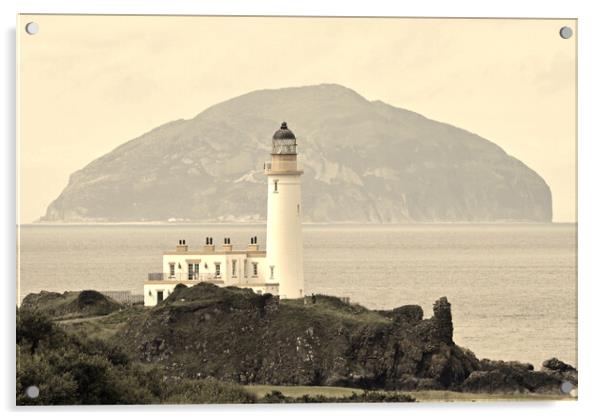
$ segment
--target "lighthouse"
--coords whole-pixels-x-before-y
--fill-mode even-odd
[[[264,168],[268,183],[266,251],[260,249],[257,236],[252,235],[246,249],[234,249],[229,236],[224,237],[222,248],[214,246],[213,237],[205,237],[204,246],[187,245],[186,240],[180,239],[176,247],[163,253],[163,271],[150,273],[143,286],[144,306],[155,306],[168,297],[178,287],[182,285],[192,287],[200,283],[208,283],[221,287],[237,287],[249,289],[261,294],[268,293],[288,299],[304,297],[303,248],[301,232],[301,190],[300,179],[303,172],[297,163],[296,138],[285,122],[273,135],[271,160],[265,163]]]
[[[275,132],[272,138],[271,161],[265,163],[265,171],[268,181],[267,218],[266,251],[266,268],[265,277],[266,283],[278,283],[280,297],[290,299],[304,297],[303,250],[301,227],[301,176],[303,172],[297,162],[296,138],[293,132],[287,128],[287,123],[283,122],[279,130]]]

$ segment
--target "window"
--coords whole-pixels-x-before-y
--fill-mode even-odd
[[[297,215],[301,214],[300,213],[300,204],[297,204]]]
[[[189,263],[188,266],[188,280],[193,280],[198,279],[199,269],[199,264],[197,263]]]
[[[237,260],[233,260],[232,263],[232,276],[235,277],[237,276]]]
[[[278,191],[278,182],[279,182],[278,180],[274,180],[274,192],[277,193]]]
[[[220,277],[221,275],[221,263],[215,263],[215,277]]]
[[[274,279],[274,266],[272,266],[274,265],[270,266],[270,279]]]
[[[169,263],[169,277],[171,278],[175,277],[175,263]]]
[[[257,277],[258,275],[258,264],[257,262],[253,262],[252,264],[253,268],[253,277]]]
[[[245,258],[243,265],[244,277],[246,278],[248,276],[247,267],[247,261]]]

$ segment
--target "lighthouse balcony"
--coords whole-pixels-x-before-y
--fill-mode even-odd
[[[216,284],[220,284],[224,282],[221,276],[216,276],[215,274],[203,273],[148,273],[148,277],[146,283],[184,283],[182,284],[205,282]]]

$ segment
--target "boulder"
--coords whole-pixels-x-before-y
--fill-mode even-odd
[[[578,373],[576,369],[572,366],[556,358],[550,358],[552,359],[545,360],[542,364],[542,371],[562,381],[568,381],[574,386],[578,386]]]

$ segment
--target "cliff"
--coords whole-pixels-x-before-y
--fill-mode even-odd
[[[419,222],[526,221],[549,222],[552,218],[551,194],[548,185],[537,173],[490,141],[457,127],[431,120],[413,112],[377,101],[370,101],[348,88],[337,85],[319,85],[305,87],[255,91],[213,106],[191,119],[170,122],[122,145],[72,174],[65,189],[50,205],[41,220],[51,222],[196,221],[265,221],[267,190],[262,168],[269,155],[271,136],[282,120],[286,120],[298,138],[300,156],[305,172],[303,179],[303,217],[306,222]]]
[[[372,311],[357,305],[346,304],[338,298],[320,295],[314,300],[281,300],[270,295],[258,295],[247,289],[220,288],[206,283],[190,288],[180,286],[161,304],[128,322],[116,335],[114,341],[145,363],[159,364],[176,377],[193,378],[213,377],[222,380],[246,384],[299,385],[322,385],[404,390],[441,389],[476,392],[543,393],[559,393],[562,382],[568,380],[577,385],[577,373],[575,369],[556,360],[547,361],[543,370],[535,371],[531,365],[514,362],[480,360],[469,350],[454,344],[451,306],[445,297],[434,303],[434,316],[424,320],[422,308],[414,305],[404,306],[388,311]]]

